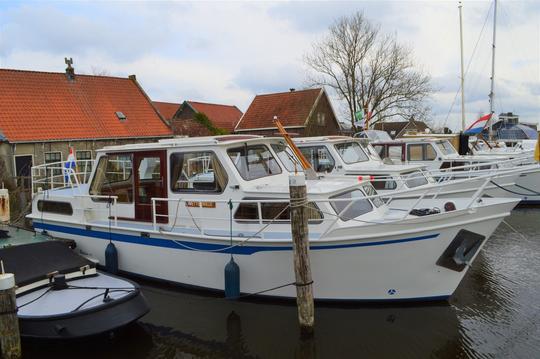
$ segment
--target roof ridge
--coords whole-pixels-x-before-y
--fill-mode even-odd
[[[319,88],[312,88],[300,90],[288,91],[278,92],[263,94],[257,94],[256,97],[267,96],[279,95],[284,94],[292,94],[302,92],[315,91],[319,91],[324,88],[320,87],[317,87]]]
[[[233,107],[238,109],[239,108],[235,105],[231,105],[215,103],[206,102],[194,101],[190,100],[186,100],[186,102],[190,103],[201,104],[211,105],[218,106]]]
[[[172,105],[176,105],[180,106],[182,104],[180,103],[171,102],[161,101],[155,100],[151,100],[152,102],[157,103],[168,104]]]
[[[29,73],[44,74],[48,74],[65,75],[65,72],[42,71],[34,70],[13,69],[7,68],[0,68],[0,71],[7,72],[22,72]],[[111,78],[118,79],[129,80],[129,77],[112,76],[104,75],[82,74],[84,73],[75,73],[75,76],[95,77],[102,78]]]

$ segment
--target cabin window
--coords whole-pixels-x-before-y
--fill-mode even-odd
[[[407,145],[408,149],[408,161],[431,161],[436,159],[437,153],[434,148],[431,144],[427,144],[411,144]]]
[[[363,150],[359,144],[355,142],[348,142],[344,143],[340,143],[335,145],[334,146],[345,163],[349,164],[361,162],[368,161],[368,157]]]
[[[387,157],[386,152],[386,147],[383,145],[373,145],[373,147],[379,156],[379,157],[384,158],[386,158]]]
[[[382,175],[380,176],[374,176],[374,180],[371,183],[373,187],[377,190],[393,190],[397,188],[397,184],[395,180],[389,175]]]
[[[447,141],[437,142],[437,147],[439,148],[441,152],[447,155],[457,154],[457,152],[451,143]]]
[[[403,157],[403,146],[399,145],[400,146],[388,146],[388,157],[395,160],[402,161]]]
[[[403,175],[403,177],[408,188],[414,188],[428,183],[428,181],[424,175],[421,171],[413,171],[415,172],[410,172]]]
[[[426,144],[425,151],[425,155],[424,159],[427,160],[435,160],[437,156],[437,153],[434,147],[430,144]]]
[[[377,196],[378,194],[376,190],[372,185],[373,184],[364,184],[362,187],[367,196]],[[382,197],[374,197],[370,199],[376,207],[381,207],[384,203],[384,201],[380,198]]]
[[[88,150],[83,150],[79,151],[76,151],[76,159],[79,160],[91,160],[92,158],[92,151]]]
[[[173,153],[170,157],[171,177],[171,190],[174,192],[190,192],[221,193],[225,189],[228,181],[228,176],[214,152],[210,151],[201,151],[199,152]]]
[[[408,145],[408,160],[411,161],[422,161],[423,159],[423,149],[424,145],[422,144],[411,144],[413,145]]]
[[[277,222],[289,222],[290,220],[289,202],[273,202],[267,203],[261,202],[261,208],[262,222],[267,223],[272,221]],[[240,203],[234,215],[235,221],[240,222],[259,222],[259,218],[258,203]],[[308,222],[314,224],[321,223],[323,219],[323,215],[315,203],[311,202],[307,204],[308,216]]]
[[[272,144],[271,146],[274,151],[279,159],[286,169],[288,171],[293,173],[298,172],[302,172],[303,168],[300,162],[289,147],[283,144]]]
[[[39,211],[52,213],[64,215],[73,215],[73,210],[70,202],[63,202],[46,200],[39,200],[37,204]]]
[[[133,180],[132,176],[133,162],[131,154],[111,154],[109,155],[100,157],[90,188],[90,195],[111,196],[117,196],[117,203],[133,203]],[[95,198],[96,201],[105,201],[108,199],[99,198]]]
[[[277,161],[273,156],[269,149],[264,145],[247,145],[247,144],[241,147],[231,148],[227,152],[231,160],[242,177],[246,180],[252,180],[281,173],[281,169]]]
[[[367,199],[362,191],[358,190],[354,190],[343,193],[334,196],[330,199],[339,199],[342,201],[330,202],[330,203],[333,208],[338,215],[341,220],[346,221],[353,219],[369,212],[373,209],[371,202]],[[346,201],[347,198],[350,201]]]
[[[311,164],[315,172],[331,172],[335,166],[335,162],[333,158],[330,154],[326,146],[314,146],[310,147],[301,147],[300,150],[304,156]]]

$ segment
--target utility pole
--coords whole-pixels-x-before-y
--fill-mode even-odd
[[[289,176],[290,204],[290,211],[293,246],[294,266],[295,272],[298,314],[298,318],[302,337],[312,336],[314,331],[314,304],[312,279],[309,255],[309,239],[307,201],[306,179],[303,173],[293,174]]]
[[[461,113],[462,127],[462,131],[465,131],[465,108],[464,85],[464,71],[463,48],[463,38],[462,15],[462,2],[460,1],[458,6],[459,10],[460,28],[460,35],[461,69]]]
[[[0,357],[8,359],[21,358],[21,350],[19,326],[18,322],[15,289],[15,279],[13,274],[9,273],[4,273],[3,263],[1,263],[0,282]]]
[[[489,140],[492,141],[493,139],[493,130],[492,126],[493,122],[494,106],[494,92],[495,70],[495,53],[496,45],[495,47],[496,39],[496,26],[497,4],[497,0],[494,0],[494,8],[493,29],[492,52],[492,57],[491,80],[491,90],[489,95],[490,109],[491,116],[489,120]]]

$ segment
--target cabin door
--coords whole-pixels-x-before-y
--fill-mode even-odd
[[[134,166],[135,194],[134,198],[135,204],[135,220],[142,221],[152,221],[152,198],[166,198],[167,194],[166,151],[151,151],[147,152],[134,152]],[[168,203],[164,201],[156,201],[156,206],[157,222],[162,223],[168,223],[168,218],[163,216],[168,214]]]

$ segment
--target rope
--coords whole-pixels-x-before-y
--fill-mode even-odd
[[[282,209],[274,218],[255,233],[249,237],[233,245],[228,246],[223,248],[213,249],[215,250],[205,249],[200,249],[192,247],[177,241],[178,240],[171,240],[176,244],[189,250],[204,252],[221,252],[226,251],[245,244],[248,241],[256,237],[257,236],[277,220],[287,209],[291,207],[290,203]],[[173,226],[170,231],[163,231],[160,227],[159,232],[164,233],[166,232],[171,233],[174,228]],[[202,232],[199,227],[200,232]]]
[[[518,231],[505,220],[504,220],[501,222],[508,226],[511,230],[520,236],[523,240],[527,241],[530,239]]]
[[[301,283],[293,282],[285,284],[268,289],[252,293],[227,298],[227,299],[233,300],[245,298],[253,296],[258,295],[275,290],[283,288],[289,286],[293,285],[297,287],[302,287],[311,285],[315,282],[312,279],[310,282],[306,283]]]
[[[501,189],[510,193],[515,194],[521,196],[529,196],[534,195],[539,196],[540,194],[540,193],[527,188],[519,185],[515,184],[515,186],[526,190],[532,192],[530,193],[520,193],[503,187],[494,182],[495,181],[490,180],[490,183],[494,184],[497,187]]]

